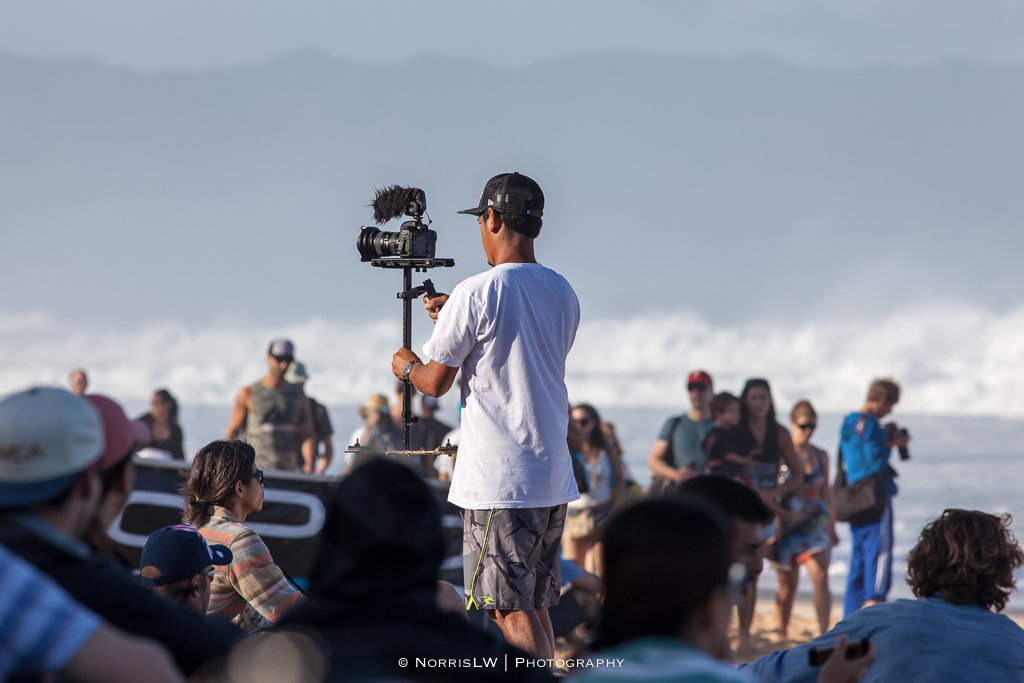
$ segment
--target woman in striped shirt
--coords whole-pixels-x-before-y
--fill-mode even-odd
[[[247,632],[271,626],[278,621],[283,613],[303,601],[304,597],[289,582],[280,568],[275,564],[265,544],[256,533],[244,525],[247,516],[261,510],[263,505],[263,473],[255,466],[255,452],[252,446],[240,440],[212,442],[200,450],[193,461],[188,480],[182,489],[186,507],[183,517],[185,523],[196,527],[209,543],[225,545],[232,551],[233,559],[229,565],[218,567],[211,588],[211,600],[207,614],[228,618]]]

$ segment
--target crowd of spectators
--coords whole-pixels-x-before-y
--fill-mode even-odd
[[[461,596],[437,577],[444,557],[440,509],[419,468],[373,457],[353,469],[333,494],[306,595],[275,564],[260,537],[243,523],[263,505],[263,478],[253,446],[240,440],[214,441],[198,451],[182,487],[185,506],[182,522],[150,534],[137,573],[104,531],[125,504],[133,479],[132,456],[151,424],[130,420],[118,403],[107,397],[38,387],[0,401],[0,607],[0,673],[4,680],[38,680],[53,672],[72,680],[229,680],[239,661],[254,661],[280,637],[300,639],[317,657],[317,680],[549,680],[556,657],[543,666],[466,666],[455,662],[529,661],[531,655],[507,643],[503,635],[467,621]],[[563,540],[562,598],[549,617],[580,681],[750,681],[1017,680],[1024,671],[1024,631],[1002,614],[1024,559],[1006,516],[951,509],[925,527],[908,560],[908,581],[916,598],[865,606],[829,630],[827,595],[816,597],[823,635],[812,642],[735,667],[730,661],[736,644],[726,634],[731,614],[753,594],[767,555],[780,575],[780,618],[784,624],[795,569],[810,565],[816,589],[836,540],[826,453],[810,444],[818,417],[806,400],[791,410],[787,448],[766,397],[754,398],[745,418],[754,450],[729,430],[744,422],[719,419],[737,400],[708,401],[714,423],[703,437],[707,473],[743,449],[762,465],[766,443],[779,444],[776,463],[791,448],[803,479],[789,489],[752,486],[751,467],[682,477],[659,495],[631,503],[620,453],[591,405],[573,406],[569,442],[586,494],[576,508],[586,521]],[[449,671],[403,666],[401,662],[453,662]],[[853,659],[844,656],[847,644],[866,640],[871,644]],[[810,664],[810,651],[831,649],[822,666]],[[378,398],[375,414],[390,420],[386,402]],[[696,460],[680,458],[681,470],[695,469]],[[673,452],[674,424],[665,439]]]

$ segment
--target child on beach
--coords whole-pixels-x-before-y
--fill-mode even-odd
[[[740,400],[730,392],[720,392],[713,397],[710,407],[716,424],[707,435],[702,444],[706,458],[706,473],[738,480],[750,486],[744,474],[745,470],[755,466],[755,455],[740,456],[737,452],[734,429],[740,422]]]

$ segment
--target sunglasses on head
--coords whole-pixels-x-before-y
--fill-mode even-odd
[[[806,423],[804,424],[798,424],[797,427],[804,431],[813,431],[817,427],[816,423]]]
[[[257,470],[256,472],[245,478],[241,479],[242,482],[248,482],[253,479],[257,479],[262,487],[264,480],[264,472],[261,470]]]

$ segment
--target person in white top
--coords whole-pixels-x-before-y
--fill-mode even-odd
[[[414,352],[403,347],[394,356],[392,368],[395,376],[411,382],[422,394],[439,397],[448,391],[461,368],[461,437],[448,500],[464,510],[464,577],[469,607],[484,608],[512,644],[540,658],[553,657],[554,639],[547,608],[557,603],[560,590],[558,550],[566,515],[566,504],[579,497],[567,444],[568,395],[564,380],[566,359],[579,325],[579,302],[566,279],[537,263],[533,244],[541,228],[545,197],[538,184],[526,176],[508,172],[489,179],[477,206],[458,213],[477,215],[484,252],[492,269],[461,282],[450,294],[425,299],[426,308],[437,327],[423,351],[429,362],[424,364]]]
[[[607,440],[603,431],[601,419],[596,409],[588,404],[580,404],[572,409],[572,419],[582,436],[582,442],[578,451],[572,453],[572,457],[577,459],[585,474],[588,490],[582,493],[579,499],[568,504],[566,527],[563,536],[565,558],[573,560],[588,572],[603,579],[602,545],[600,541],[603,529],[611,515],[627,502],[626,477],[621,465],[621,455],[616,444]]]

